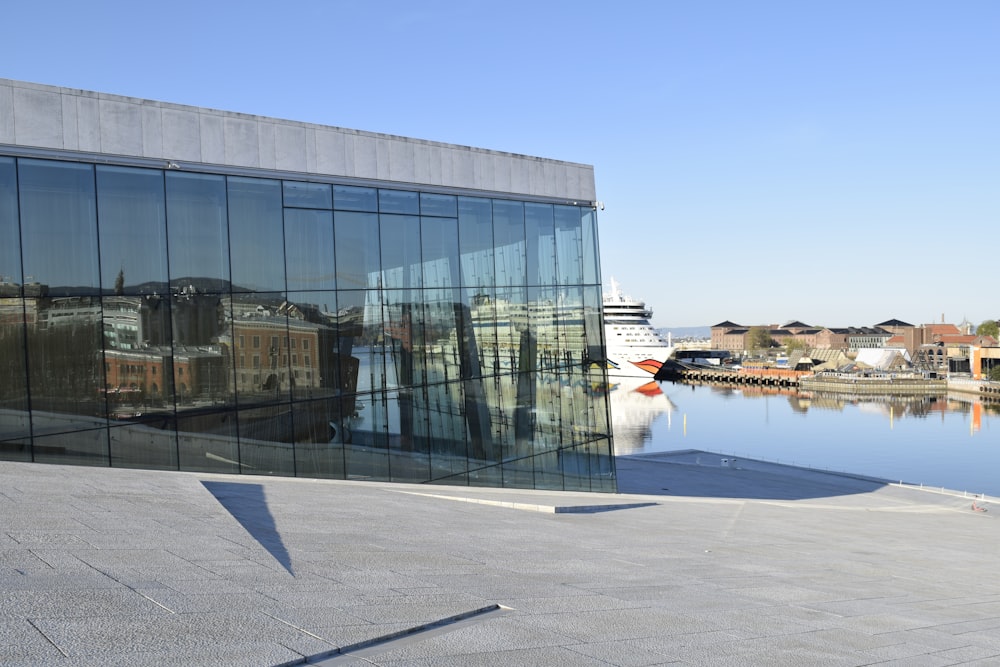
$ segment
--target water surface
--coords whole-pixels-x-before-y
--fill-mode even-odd
[[[953,394],[936,397],[854,397],[831,394],[799,394],[793,390],[782,393],[746,387],[734,388],[625,380],[613,387],[611,398],[616,454],[631,454],[693,449],[856,474],[1000,497],[1000,403],[984,404],[975,395]]]

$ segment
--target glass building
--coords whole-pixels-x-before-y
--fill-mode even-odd
[[[611,492],[616,490],[603,355],[601,293],[592,167],[582,165],[0,79],[0,459],[103,466]]]

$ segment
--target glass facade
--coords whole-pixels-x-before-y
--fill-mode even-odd
[[[616,490],[604,370],[593,361],[602,358],[601,302],[595,214],[591,207],[402,189],[10,156],[0,156],[0,458],[11,460],[252,474],[597,491]]]

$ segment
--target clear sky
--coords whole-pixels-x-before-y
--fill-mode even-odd
[[[656,326],[704,326],[727,320],[749,325],[797,320],[820,326],[866,326],[895,317],[914,324],[1000,318],[1000,3],[995,0],[686,1],[359,1],[211,2],[60,1],[7,3],[0,49],[0,77],[400,135],[592,164],[599,198],[607,207],[599,215],[604,283],[615,276],[627,292],[651,304]]]

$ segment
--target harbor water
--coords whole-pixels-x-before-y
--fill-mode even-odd
[[[835,394],[800,393],[795,390],[763,390],[758,387],[724,387],[625,379],[612,382],[611,405],[616,454],[623,455],[694,449],[718,453],[737,459],[742,457],[860,475],[948,490],[1000,497],[1000,403],[982,403],[977,396],[952,393],[940,396],[864,397]]]

